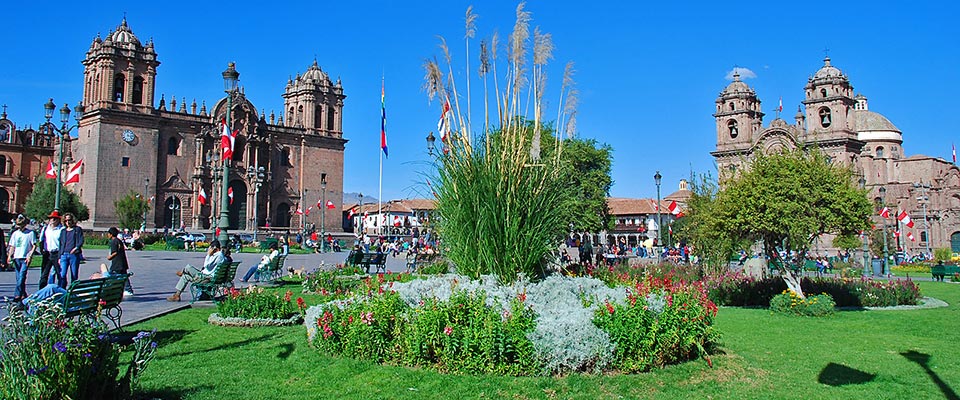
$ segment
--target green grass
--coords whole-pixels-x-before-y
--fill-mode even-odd
[[[433,371],[392,366],[326,356],[309,347],[303,326],[251,329],[214,327],[205,322],[213,308],[191,309],[133,326],[128,330],[157,328],[162,341],[158,354],[143,376],[142,385],[151,395],[167,399],[262,399],[285,398],[308,399],[382,399],[401,398],[424,399],[473,398],[614,399],[712,398],[725,399],[841,399],[864,398],[889,399],[943,399],[960,390],[960,332],[957,328],[960,315],[960,284],[920,282],[924,294],[950,302],[947,308],[906,311],[846,311],[821,319],[774,315],[764,309],[721,308],[716,321],[724,336],[723,354],[713,356],[714,369],[699,360],[639,375],[610,374],[531,378],[444,375]],[[913,360],[929,354],[928,370]],[[944,386],[942,390],[933,379],[940,379]],[[318,298],[304,297],[311,304]],[[298,286],[287,286],[297,292]]]

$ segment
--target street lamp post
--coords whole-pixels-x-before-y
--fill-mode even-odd
[[[863,251],[862,255],[863,259],[863,276],[867,276],[871,274],[870,269],[870,264],[867,235],[862,235],[863,245]],[[861,176],[859,180],[860,186],[861,189],[865,189],[866,181],[864,176]]]
[[[226,157],[222,157],[222,175],[221,200],[219,222],[220,233],[218,239],[223,246],[229,242],[227,230],[229,224],[229,199],[228,195],[229,185],[229,166],[230,160]],[[237,90],[239,74],[235,67],[235,63],[229,62],[227,68],[222,74],[225,91],[227,95],[226,123],[227,129],[232,129],[231,110],[232,112],[232,99]]]
[[[67,125],[71,111],[66,104],[59,110],[62,124],[60,129],[50,122],[56,107],[51,97],[48,102],[44,104],[44,113],[46,121],[46,126],[51,130],[60,134],[59,147],[59,154],[57,166],[56,177],[55,202],[54,209],[59,211],[60,205],[60,197],[62,182],[62,176],[63,150],[64,142],[70,140],[69,132],[75,127],[79,128],[79,123],[83,115],[83,106],[78,103],[74,109],[77,125],[71,126]]]
[[[930,244],[931,239],[929,231],[929,224],[927,218],[927,204],[929,200],[927,195],[926,190],[930,188],[930,185],[922,184],[922,180],[920,183],[915,183],[913,186],[921,191],[921,196],[917,198],[918,202],[922,205],[923,213],[924,232],[925,240],[925,249],[928,257],[931,253]]]
[[[662,252],[658,250],[662,247],[661,227],[662,223],[661,219],[660,202],[660,194],[661,183],[662,175],[657,170],[654,177],[657,188],[657,209],[656,207],[657,215],[657,237],[658,257],[658,261],[661,260]]]
[[[327,206],[325,197],[326,191],[326,173],[321,173],[322,202],[321,217],[321,228],[320,245],[321,253],[325,251],[325,247],[324,244],[326,240],[325,223],[325,217]]]
[[[261,185],[262,186],[265,176],[265,168],[261,166],[258,167],[250,166],[247,171],[247,175],[252,181],[254,188],[254,203],[253,207],[254,211],[253,230],[253,240],[257,241],[258,223],[258,196]]]
[[[885,216],[882,221],[883,225],[883,262],[882,266],[881,276],[886,275],[888,271],[888,250],[887,227],[887,222]],[[886,189],[882,185],[879,189],[879,191],[881,198],[881,207],[885,207],[885,197]]]
[[[361,240],[365,232],[364,231],[365,219],[365,215],[363,211],[363,194],[359,192],[359,209],[358,211],[360,215],[359,231]]]
[[[147,207],[145,207],[143,215],[143,222],[141,230],[142,232],[146,232],[147,226],[147,218],[149,207],[150,200],[148,196],[149,178],[144,178],[144,184],[145,188],[144,193],[144,200],[146,201]]]
[[[435,149],[435,143],[436,139],[432,131],[431,131],[427,137],[426,137],[428,153],[432,157]]]

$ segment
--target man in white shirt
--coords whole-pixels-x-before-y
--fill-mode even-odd
[[[57,274],[50,276],[51,269],[55,267],[54,271],[60,271],[60,251],[59,247],[60,243],[60,236],[64,228],[60,222],[60,215],[58,210],[54,210],[48,217],[48,223],[42,230],[40,234],[40,245],[41,253],[43,257],[41,267],[41,274],[39,282],[39,289],[43,289],[48,284],[54,283]]]
[[[35,237],[33,231],[27,228],[27,220],[22,214],[16,218],[15,229],[11,234],[8,254],[9,260],[9,264],[13,266],[16,272],[16,283],[14,296],[14,301],[18,302],[22,300],[26,297],[25,282],[27,273],[27,269],[32,258],[35,247]]]
[[[209,279],[212,277],[217,267],[226,262],[227,260],[220,248],[220,242],[216,240],[211,241],[204,262],[202,270],[188,264],[183,270],[176,272],[180,278],[176,286],[176,292],[166,300],[172,302],[178,302],[181,300],[180,295],[189,283],[194,282],[198,282]]]

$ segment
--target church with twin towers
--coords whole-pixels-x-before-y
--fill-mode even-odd
[[[79,184],[69,186],[90,209],[90,220],[83,225],[99,229],[119,224],[113,202],[133,191],[154,199],[147,215],[147,228],[201,230],[213,229],[220,214],[222,179],[226,179],[234,200],[228,205],[229,229],[253,231],[254,227],[279,229],[318,226],[324,219],[326,232],[342,230],[343,158],[346,141],[343,137],[342,118],[345,95],[340,80],[333,81],[314,60],[306,70],[285,82],[277,82],[277,89],[283,100],[283,110],[267,114],[246,97],[242,86],[231,96],[232,129],[238,131],[233,154],[230,160],[221,160],[219,124],[228,111],[227,93],[220,99],[196,99],[156,93],[158,78],[177,80],[159,74],[161,61],[152,39],[144,44],[134,33],[125,19],[105,36],[95,36],[83,61],[84,72],[82,105],[85,111],[79,125],[78,137],[66,147],[65,161],[84,160]],[[316,206],[322,197],[335,203],[333,208]],[[221,176],[223,161],[229,162],[229,176]],[[201,190],[211,200],[202,205],[198,200]],[[312,206],[316,210],[307,216],[297,212]],[[221,84],[213,76],[210,85]]]
[[[923,155],[906,155],[903,133],[883,115],[869,109],[867,97],[856,93],[849,78],[826,57],[821,65],[803,86],[804,98],[791,123],[778,117],[764,127],[760,98],[754,90],[735,73],[732,81],[719,94],[715,101],[716,148],[713,152],[721,177],[744,168],[754,154],[777,152],[786,149],[817,147],[832,161],[852,166],[858,179],[862,178],[873,200],[879,203],[881,199],[880,189],[884,188],[883,198],[890,209],[906,211],[914,223],[913,229],[902,224],[890,227],[900,231],[897,243],[889,245],[891,253],[900,248],[912,254],[949,246],[953,252],[960,252],[960,171],[954,163],[940,158]],[[876,224],[880,224],[879,217],[874,216]]]

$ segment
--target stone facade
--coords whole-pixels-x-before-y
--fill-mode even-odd
[[[71,143],[70,158],[85,160],[80,183],[75,189],[90,209],[91,217],[86,226],[102,228],[118,224],[113,202],[133,190],[154,199],[147,220],[147,228],[205,230],[216,227],[222,198],[221,125],[229,110],[232,128],[237,134],[227,177],[234,199],[229,205],[229,230],[253,231],[253,227],[292,228],[318,226],[323,212],[327,231],[340,231],[344,145],[342,128],[343,90],[340,80],[333,82],[315,61],[305,72],[288,81],[282,95],[288,115],[259,112],[240,87],[231,97],[218,99],[208,111],[206,100],[199,104],[171,96],[169,104],[163,95],[155,108],[157,69],[160,63],[152,41],[142,45],[125,21],[103,38],[97,35],[86,54],[84,78],[83,105],[85,109],[76,141]],[[323,197],[336,203],[334,208],[316,206]],[[308,216],[295,212],[313,206],[317,211]],[[210,201],[203,206],[197,201],[201,190]],[[261,167],[262,178],[256,173]]]
[[[16,214],[23,213],[26,201],[37,179],[44,179],[44,167],[48,166],[50,162],[57,163],[54,159],[54,146],[59,144],[56,132],[50,129],[45,125],[38,130],[31,128],[22,129],[18,130],[16,124],[8,118],[5,109],[0,116],[0,222],[9,222]]]
[[[912,254],[940,247],[952,247],[954,252],[960,252],[960,168],[943,159],[920,155],[904,156],[902,132],[881,114],[869,110],[867,97],[855,94],[848,77],[826,57],[823,65],[808,81],[804,88],[805,97],[791,124],[778,117],[764,128],[759,96],[738,76],[717,96],[715,113],[717,141],[716,151],[710,153],[715,157],[721,177],[735,172],[746,165],[754,154],[814,146],[822,150],[831,161],[850,165],[865,184],[877,203],[881,201],[880,188],[885,188],[884,203],[898,214],[900,209],[907,212],[916,225],[911,229],[892,218],[887,221],[891,228],[902,233],[896,245],[891,244],[890,251],[901,248]],[[880,217],[874,216],[876,224],[882,224]],[[908,240],[908,234],[912,234],[916,240]],[[824,246],[829,247],[829,241],[824,240]]]

